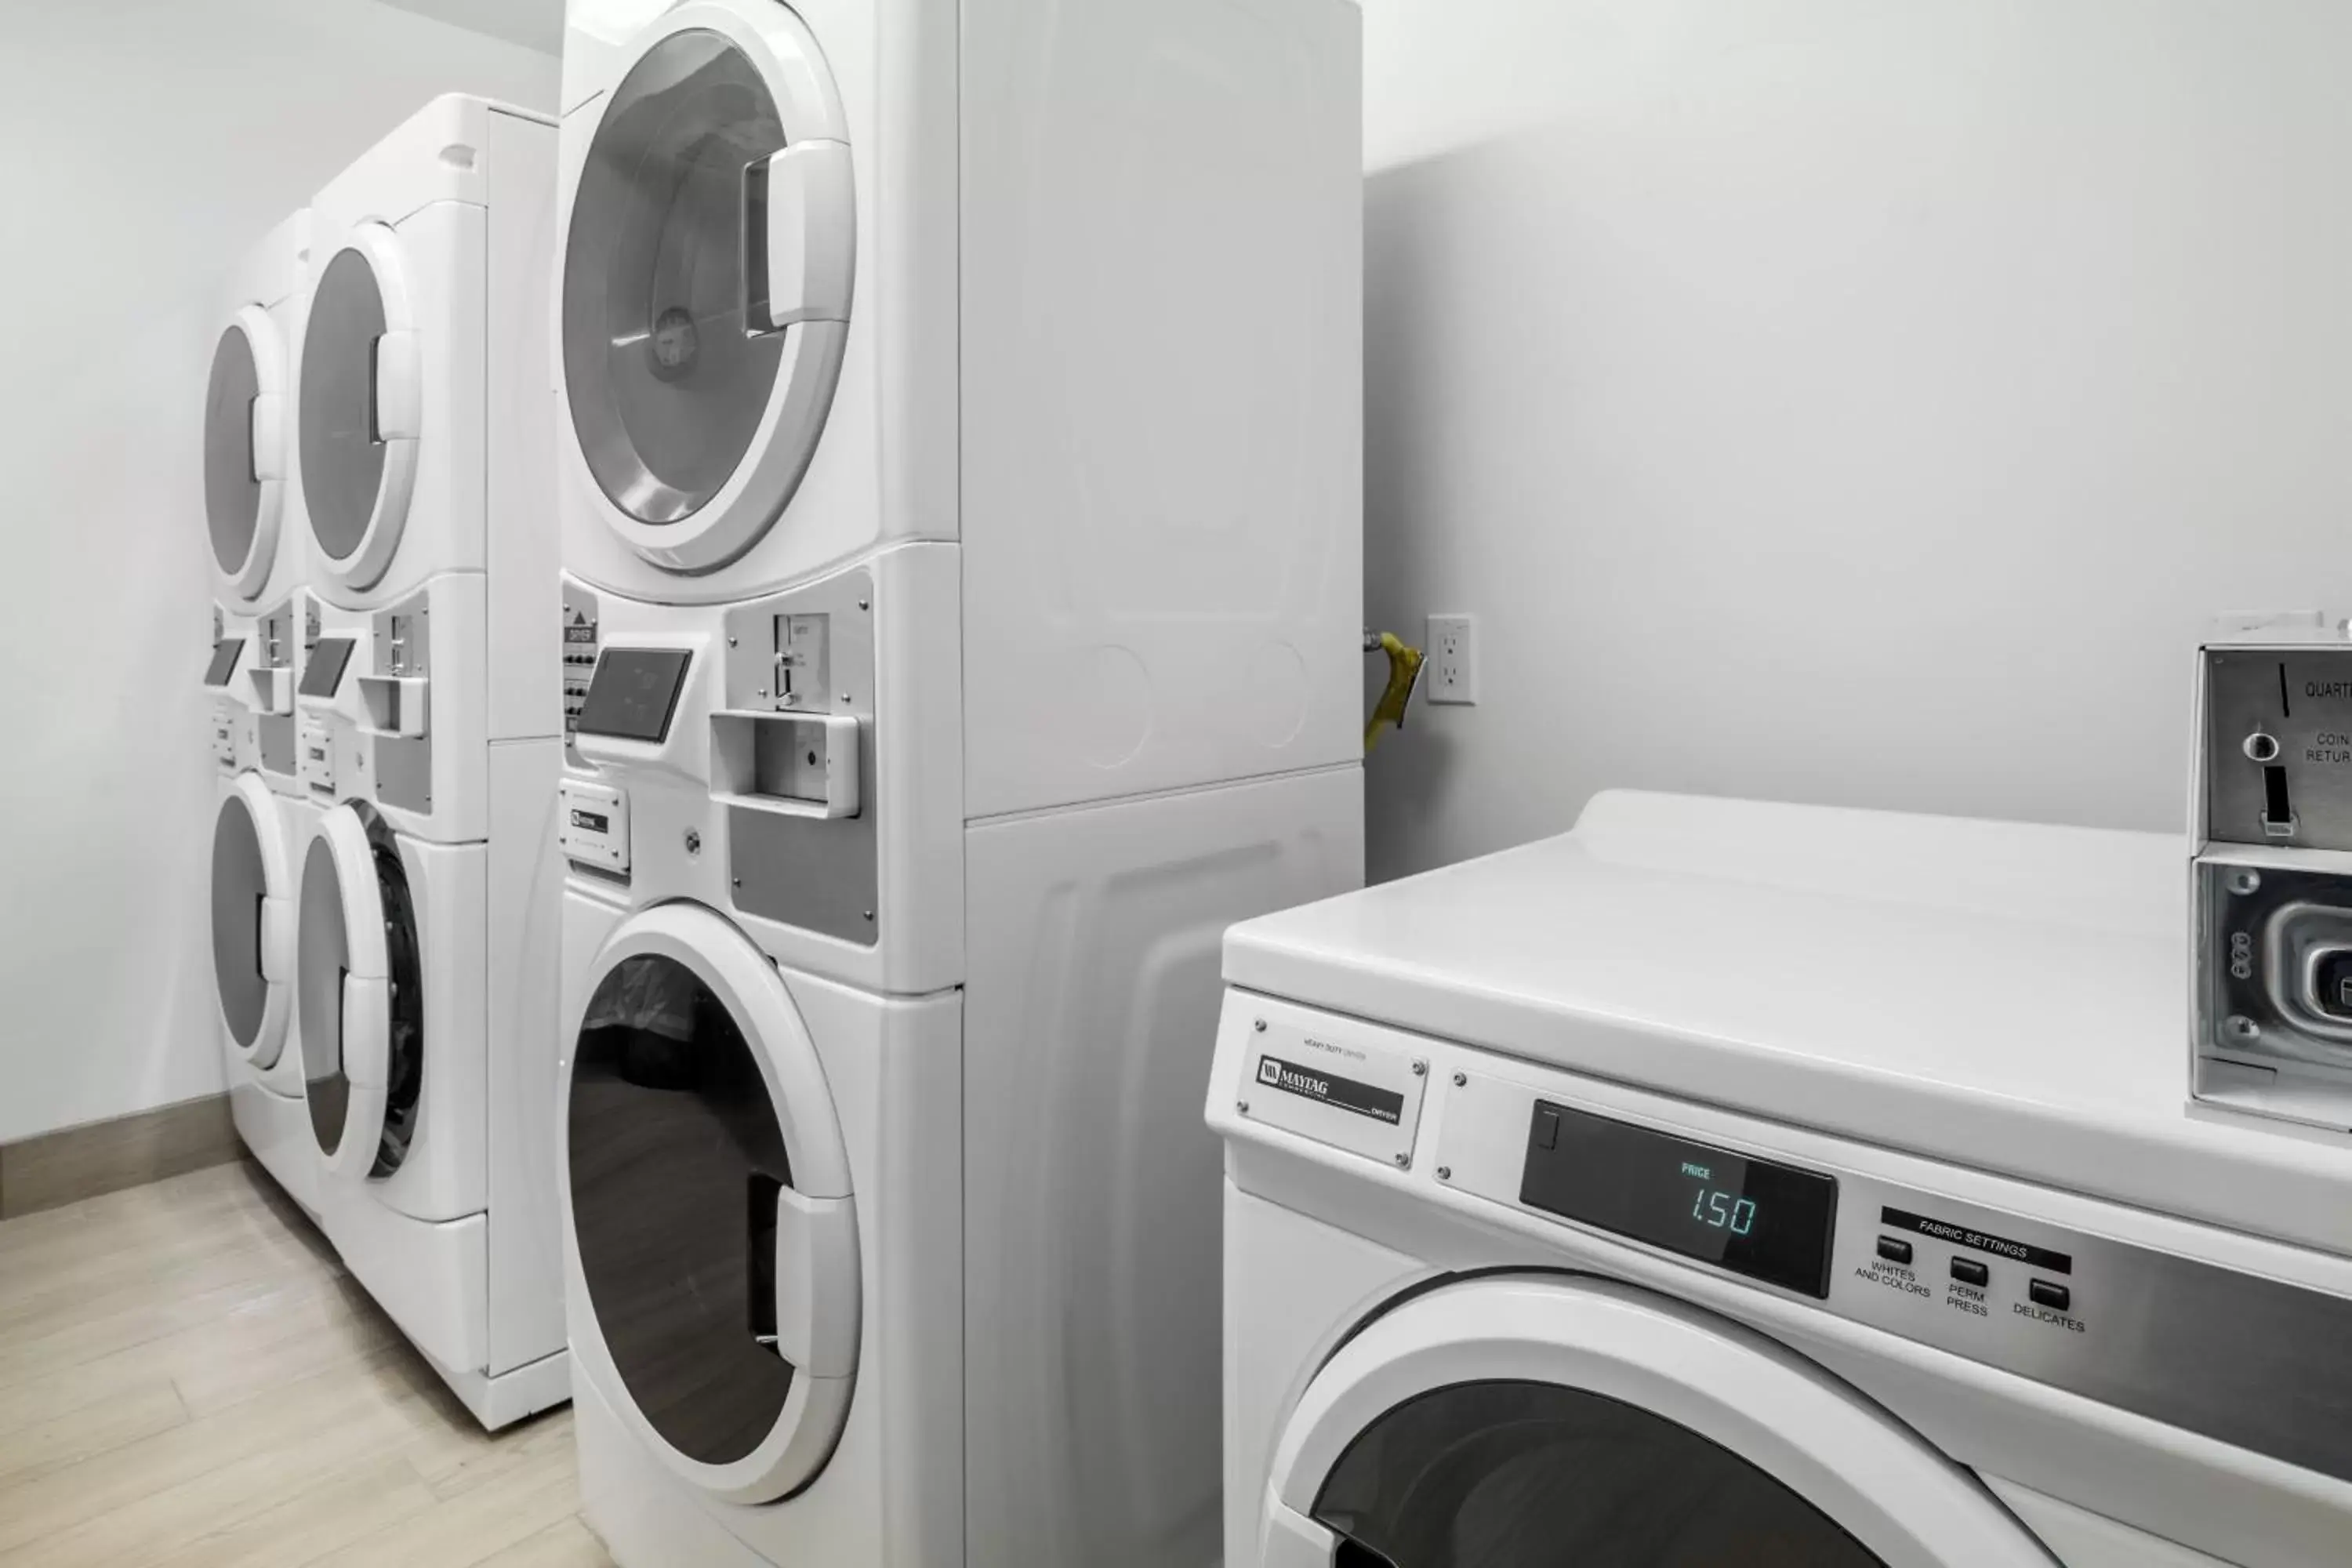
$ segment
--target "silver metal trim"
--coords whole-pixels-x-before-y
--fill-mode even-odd
[[[2308,1469],[2352,1481],[2352,1300],[2066,1227],[1888,1181],[1846,1167],[1640,1115],[1577,1094],[1571,1079],[1532,1085],[1477,1073],[1465,1086],[1442,1088],[1437,1158],[1454,1172],[1451,1186],[1542,1220],[1705,1271],[1709,1278],[1846,1320]],[[1821,1301],[1519,1203],[1519,1182],[1537,1099],[1819,1172],[1839,1182],[1828,1300]],[[2037,1266],[1991,1244],[1972,1245],[1883,1221],[1888,1209],[1931,1218],[1954,1229],[2064,1256],[2071,1267]],[[2064,1286],[2072,1299],[2063,1312],[2031,1300],[2035,1279]],[[1913,1261],[1902,1266],[1877,1256],[1877,1238],[1886,1233],[1912,1244]],[[1987,1264],[1987,1285],[1972,1289],[1951,1278],[1955,1258]]]

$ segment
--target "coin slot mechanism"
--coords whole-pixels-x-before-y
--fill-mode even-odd
[[[2265,833],[2271,837],[2290,837],[2295,831],[2295,822],[2291,804],[2286,767],[2273,764],[2263,767],[2264,806],[2263,823]]]

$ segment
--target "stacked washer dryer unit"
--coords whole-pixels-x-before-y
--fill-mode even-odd
[[[544,339],[555,147],[551,121],[474,98],[436,99],[349,167],[314,200],[311,309],[299,375],[299,443],[320,625],[299,693],[306,784],[326,808],[301,855],[298,993],[311,1133],[321,1162],[324,1226],[348,1266],[486,1426],[497,1426],[567,1397],[553,1150],[556,882],[551,812],[561,748],[559,679],[541,649],[557,599]]]
[[[211,653],[205,679],[220,790],[213,842],[211,931],[231,1106],[239,1133],[253,1153],[305,1210],[318,1211],[318,1169],[307,1127],[293,995],[295,867],[315,816],[299,783],[293,705],[298,642],[291,631],[304,569],[302,508],[292,471],[293,379],[306,300],[308,212],[280,223],[244,258],[231,280],[207,385],[204,452],[205,507],[215,575]]]
[[[577,730],[563,789],[566,1272],[588,1518],[624,1564],[859,1563],[868,1568],[1202,1564],[1217,1553],[1217,1147],[1197,1123],[1223,925],[1360,880],[1358,13],[1328,0],[1205,6],[1018,0],[694,0],[673,8],[573,5],[565,59],[557,370],[566,665]]]
[[[2346,1562],[2352,1512],[2352,1167],[2339,1141],[2295,1139],[2181,1105],[2176,1037],[2185,981],[2177,838],[1639,795],[1599,797],[1568,837],[1236,927],[1208,1116],[1228,1140],[1226,1447],[1229,1568],[1557,1563],[1933,1568],[2315,1568]]]

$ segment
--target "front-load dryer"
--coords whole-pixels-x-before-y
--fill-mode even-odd
[[[641,791],[629,800],[670,831],[641,835],[625,879],[575,867],[564,900],[566,1013],[573,1026],[563,1080],[562,1156],[583,1503],[622,1562],[699,1564],[961,1562],[961,995],[884,996],[782,964],[713,883],[718,845],[677,823],[677,805]],[[614,805],[599,816],[584,795],[572,807],[582,835],[627,844]]]
[[[293,382],[299,352],[307,275],[310,214],[303,210],[275,226],[240,261],[227,282],[205,393],[203,451],[204,498],[215,605],[244,616],[290,590],[301,577],[303,548],[292,475]]]
[[[2181,851],[2164,837],[1628,794],[1598,796],[1569,836],[1235,927],[1207,1115],[1226,1141],[1224,1445],[1228,1568],[1753,1564],[1759,1568],[2317,1568],[2344,1562],[2352,1522],[2352,1155],[2342,1140],[2277,1135],[2189,1110],[2179,1082]]]
[[[585,1516],[627,1568],[820,1562],[893,1568],[987,1563],[1203,1563],[1214,1556],[1216,1149],[1194,1116],[1214,1014],[1216,938],[1227,921],[1352,885],[1360,879],[1360,783],[1353,769],[1325,770],[968,826],[956,812],[956,552],[919,542],[708,618],[607,599],[576,742],[583,765],[564,779],[567,1281]],[[773,700],[778,628],[827,695],[804,714]]]
[[[308,672],[293,701],[304,792],[324,808],[301,857],[298,990],[313,1142],[323,1163],[322,1223],[348,1266],[486,1426],[498,1426],[566,1397],[553,1137],[558,903],[552,827],[561,725],[558,665],[547,647],[558,604],[545,340],[554,126],[530,112],[455,94],[432,100],[329,184],[312,202],[311,297],[299,376],[297,437],[316,614],[302,627]]]
[[[210,931],[226,1074],[235,1125],[248,1149],[302,1209],[316,1217],[320,1207],[319,1166],[309,1132],[293,993],[297,866],[318,812],[308,802],[271,787],[253,761],[251,715],[245,716],[229,761],[216,767],[217,787],[211,854]]]
[[[577,0],[568,9],[559,166],[553,373],[563,571],[588,591],[651,604],[738,604],[915,539],[961,542],[964,791],[978,818],[1352,763],[1360,752],[1360,16],[1348,0],[1256,0],[1239,7],[938,0]]]
[[[229,279],[205,392],[203,458],[204,506],[211,560],[211,647],[203,682],[218,784],[211,866],[211,933],[224,1071],[236,1126],[247,1147],[302,1208],[316,1215],[319,1189],[300,1103],[300,1059],[291,1002],[293,895],[289,865],[309,826],[296,775],[290,710],[296,641],[284,634],[303,578],[302,506],[292,469],[292,385],[305,314],[308,210],[277,224],[240,261]]]
[[[579,1141],[663,1099],[591,1122],[572,1077],[571,1312],[587,1517],[624,1565],[853,1562],[864,1568],[1194,1568],[1216,1555],[1216,1148],[1194,1116],[1217,1000],[1216,935],[1228,922],[1360,881],[1360,16],[1346,0],[1250,0],[1237,6],[919,0],[583,0],[568,7],[553,317],[569,763],[560,822],[571,867],[564,1037],[585,1064],[607,960],[578,937],[579,910],[687,901],[777,965],[786,990],[938,1008],[920,1051],[892,1052],[866,1138],[844,1102],[859,1278],[856,1365],[767,1319],[842,1300],[844,1252],[810,1252],[809,1190],[763,1154],[738,1182],[742,1221],[721,1240],[778,1261],[714,1274],[689,1257],[599,1274],[583,1179],[619,1152]],[[633,1372],[656,1307],[719,1314],[657,1377]],[[598,1190],[659,1193],[671,1156],[652,1154]],[[645,1071],[694,1068],[697,1049],[656,1051]],[[763,1387],[783,1402],[739,1409],[723,1395]]]
[[[294,384],[307,316],[310,213],[306,208],[276,226],[242,258],[230,278],[205,392],[203,462],[205,516],[212,566],[212,636],[216,652],[227,641],[242,645],[218,681],[207,680],[205,696],[216,730],[251,724],[253,763],[280,793],[296,794],[291,706],[299,606],[307,569],[303,505],[294,461]]]

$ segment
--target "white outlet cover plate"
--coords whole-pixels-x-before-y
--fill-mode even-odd
[[[1475,618],[1467,614],[1429,615],[1426,625],[1426,660],[1422,684],[1427,703],[1473,705],[1478,700]]]

